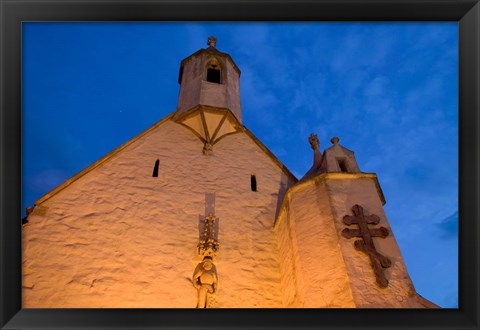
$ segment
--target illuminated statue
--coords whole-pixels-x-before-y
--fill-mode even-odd
[[[193,284],[198,291],[198,297],[197,308],[207,308],[208,305],[209,295],[215,293],[217,289],[217,277],[216,268],[212,261],[212,257],[205,257],[203,262],[199,263],[196,268],[193,275]]]

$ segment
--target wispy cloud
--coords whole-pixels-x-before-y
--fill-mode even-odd
[[[440,230],[441,234],[441,238],[449,239],[458,238],[458,211],[457,211],[448,217],[443,219],[435,225]]]

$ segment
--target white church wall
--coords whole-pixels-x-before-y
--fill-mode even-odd
[[[219,219],[219,254],[215,262],[219,278],[218,291],[211,307],[282,307],[279,259],[273,224],[278,204],[278,194],[282,183],[290,184],[278,166],[244,133],[233,134],[224,138],[213,147],[213,156],[202,155],[203,144],[186,128],[171,121],[167,121],[151,132],[143,136],[107,161],[36,207],[27,224],[23,226],[23,307],[126,307],[196,307],[196,291],[191,282],[192,273],[200,259],[197,255],[197,245],[199,238],[198,219],[205,215],[205,194],[215,193],[216,215]],[[258,192],[252,192],[250,188],[250,176],[253,172],[256,176]],[[158,158],[160,162],[158,177],[152,177],[153,165]]]
[[[289,202],[285,202],[284,210],[280,213],[275,226],[277,239],[279,248],[279,253],[281,276],[281,286],[283,307],[294,307],[296,308],[304,306],[304,289],[301,265],[299,261],[297,235],[296,236],[295,222],[291,220],[289,210],[288,212]]]
[[[293,250],[297,255],[296,267],[301,269],[299,276],[303,285],[298,288],[302,300],[300,306],[291,306],[295,307],[324,308],[341,307],[346,308],[355,306],[346,269],[340,248],[331,211],[327,190],[324,182],[311,180],[294,187],[288,194],[290,202],[284,213],[284,219],[279,219],[277,226],[280,235],[288,231],[288,235],[293,236],[297,247]],[[286,266],[282,271],[287,272],[287,276],[294,276]],[[287,226],[291,230],[281,230]],[[287,262],[293,258],[284,258]],[[289,226],[285,220],[290,221]]]

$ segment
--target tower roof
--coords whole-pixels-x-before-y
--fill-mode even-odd
[[[211,43],[210,40],[213,37],[209,37],[208,47],[203,49],[201,49],[190,55],[181,61],[180,66],[182,67],[185,63],[189,61],[193,58],[203,53],[214,55],[222,56],[228,59],[232,64],[234,68],[237,72],[240,77],[241,72],[240,70],[231,56],[227,53],[219,51],[216,47],[216,37],[215,39],[215,43]]]

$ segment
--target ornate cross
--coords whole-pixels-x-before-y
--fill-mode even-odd
[[[384,288],[388,286],[388,281],[383,272],[383,268],[387,268],[391,266],[391,260],[378,252],[376,250],[372,237],[379,237],[384,238],[389,235],[388,229],[384,227],[376,228],[369,228],[368,224],[378,225],[380,218],[376,215],[365,216],[362,207],[356,204],[351,208],[355,216],[346,215],[343,219],[344,223],[349,226],[353,224],[358,225],[359,229],[352,229],[346,228],[342,230],[342,235],[347,238],[360,237],[363,239],[353,242],[356,249],[363,252],[369,256],[371,264],[375,274],[376,282],[380,287]]]
[[[213,214],[209,214],[209,215],[205,217],[204,224],[204,229],[197,247],[198,247],[198,254],[203,257],[207,256],[212,258],[215,257],[218,250],[219,244],[216,239],[215,226],[215,222],[217,219]]]
[[[209,257],[213,259],[216,255],[218,251],[219,246],[218,239],[218,219],[215,215],[215,193],[205,193],[205,217],[200,217],[200,221],[199,226],[200,233],[199,242],[197,246],[198,250],[198,254],[203,257]]]

